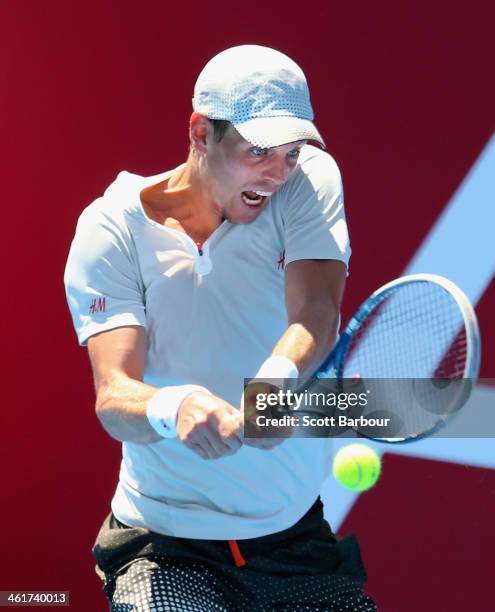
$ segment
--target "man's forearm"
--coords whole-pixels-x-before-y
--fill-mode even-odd
[[[97,393],[96,408],[96,413],[102,425],[109,435],[118,441],[129,441],[137,443],[151,443],[162,439],[150,425],[146,413],[148,402],[158,389],[144,383],[122,375],[116,375],[110,380],[100,386]]]
[[[334,345],[338,330],[339,314],[334,308],[330,308],[328,302],[324,304],[311,304],[304,308],[290,323],[286,331],[275,346],[272,354],[288,357],[297,366],[301,378],[310,377]]]

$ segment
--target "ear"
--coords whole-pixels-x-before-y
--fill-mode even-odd
[[[193,112],[190,118],[189,133],[190,143],[191,147],[201,154],[206,153],[207,148],[207,144],[213,137],[213,126],[207,117],[197,112]]]

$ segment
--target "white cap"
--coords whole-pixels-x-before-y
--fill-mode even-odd
[[[254,45],[242,45],[225,50],[210,60],[203,69],[198,78],[194,90],[193,109],[211,119],[219,119],[231,122],[243,138],[255,146],[269,148],[301,140],[313,140],[325,146],[323,139],[312,122],[314,116],[310,100],[306,78],[300,67],[286,55],[271,48]]]

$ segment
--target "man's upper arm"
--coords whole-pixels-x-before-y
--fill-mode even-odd
[[[345,263],[335,260],[297,260],[287,265],[285,272],[285,286],[286,302],[289,324],[298,321],[302,313],[307,311],[308,307],[320,307],[327,310],[329,319],[333,316],[338,316],[343,294],[347,271]]]
[[[97,392],[119,377],[128,377],[142,382],[145,364],[146,342],[146,337],[144,328],[140,326],[128,326],[117,328],[91,336],[88,341],[88,352],[92,367]]]

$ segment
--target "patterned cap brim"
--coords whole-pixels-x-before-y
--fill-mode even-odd
[[[265,117],[257,118],[241,123],[233,124],[235,128],[243,138],[255,146],[262,148],[271,148],[298,141],[305,140],[315,141],[324,148],[326,148],[324,141],[312,121],[290,116],[278,116],[274,117]]]

